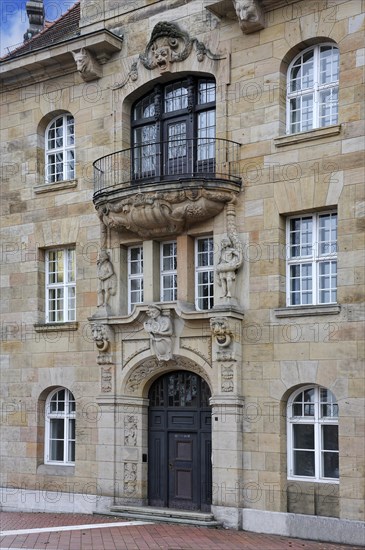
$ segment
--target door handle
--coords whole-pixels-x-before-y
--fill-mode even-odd
[[[173,465],[170,461],[169,463],[169,469],[172,470],[173,469]]]

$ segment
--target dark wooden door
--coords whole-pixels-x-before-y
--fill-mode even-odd
[[[149,464],[148,473],[149,501],[150,505],[180,509],[210,511],[211,497],[211,412],[208,401],[210,394],[207,384],[198,376],[185,370],[163,376],[154,383],[150,392],[149,429]]]
[[[175,433],[173,432],[168,434],[169,439],[168,444],[169,452],[168,477],[169,493],[168,497],[169,507],[173,508],[194,509],[199,509],[198,481],[197,478],[199,470],[198,459],[197,433]]]

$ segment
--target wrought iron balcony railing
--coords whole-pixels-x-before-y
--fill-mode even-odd
[[[100,158],[94,162],[94,198],[117,189],[129,188],[135,185],[138,186],[145,183],[149,184],[197,179],[198,180],[211,180],[226,181],[240,186],[241,180],[239,173],[239,150],[240,144],[229,140],[206,138],[193,138],[191,139],[180,139],[154,143],[147,143],[113,153]]]

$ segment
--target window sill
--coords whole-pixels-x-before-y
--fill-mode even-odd
[[[314,129],[306,132],[302,132],[283,136],[274,139],[274,143],[276,147],[282,147],[299,144],[304,142],[316,140],[334,136],[339,134],[341,130],[341,124],[337,125],[334,125],[322,128]]]
[[[274,313],[277,318],[294,317],[312,316],[323,315],[335,315],[339,314],[341,310],[341,306],[337,304],[330,305],[324,305],[302,306],[289,306],[284,308],[274,309]]]
[[[78,329],[78,322],[73,321],[75,322],[57,323],[38,323],[34,325],[35,332],[56,332],[60,330],[65,331],[74,331]]]
[[[75,188],[77,185],[78,181],[76,180],[66,180],[62,181],[53,183],[47,183],[40,185],[34,187],[34,192],[37,194],[45,193],[49,192],[58,191],[66,189]]]
[[[288,476],[287,480],[290,481],[294,481],[307,483],[320,484],[329,484],[338,485],[339,483],[339,479],[337,478],[332,478],[334,479],[329,478],[323,479],[309,478],[297,476]]]
[[[75,470],[75,466],[73,465],[46,464],[40,464],[37,469],[37,474],[49,475],[56,476],[74,476]]]

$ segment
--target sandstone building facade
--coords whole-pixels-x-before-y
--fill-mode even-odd
[[[362,0],[177,0],[79,1],[53,24],[45,24],[42,1],[27,2],[30,24],[25,43],[1,60],[2,233],[2,506],[4,510],[107,511],[146,506],[210,513],[225,526],[344,542],[364,543],[364,366],[363,362],[364,216],[364,6]]]

